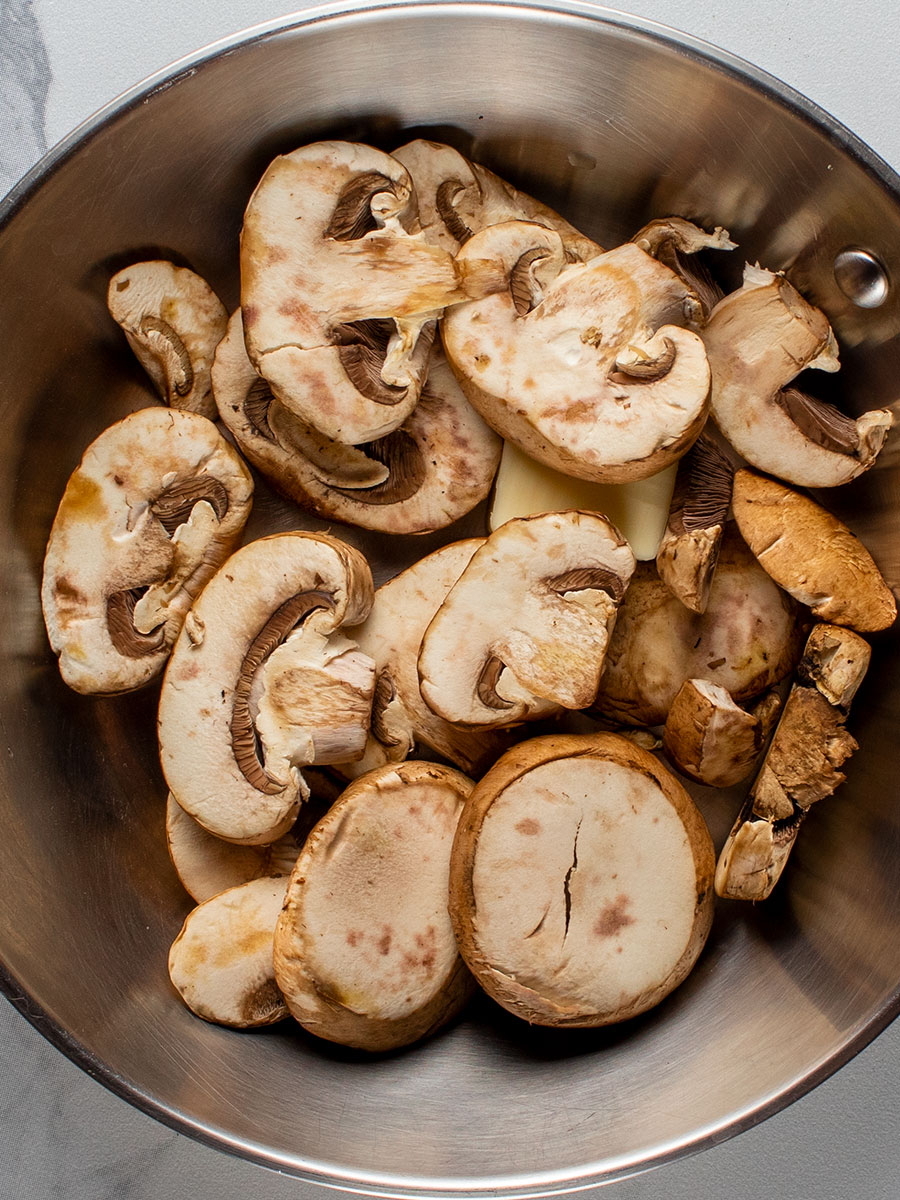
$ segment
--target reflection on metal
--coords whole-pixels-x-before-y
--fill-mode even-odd
[[[887,298],[889,287],[889,279],[885,268],[873,254],[855,247],[849,247],[839,252],[834,261],[834,272],[835,278],[844,295],[856,305],[863,308],[875,308],[881,306]]]

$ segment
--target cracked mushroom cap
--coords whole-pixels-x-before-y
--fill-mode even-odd
[[[426,1037],[458,1013],[475,988],[458,953],[447,909],[450,852],[457,822],[473,782],[449,767],[411,761],[374,770],[353,783],[311,833],[293,872],[275,935],[275,975],[292,1015],[310,1032],[329,1041],[371,1051],[392,1050]]]
[[[503,1007],[533,1024],[590,1028],[627,1019],[653,1007],[685,979],[704,945],[712,921],[714,850],[704,821],[687,792],[652,754],[613,734],[550,736],[521,743],[506,753],[473,791],[461,816],[451,859],[450,912],[462,956],[482,987]]]
[[[652,564],[639,564],[618,614],[595,707],[602,714],[632,725],[662,725],[679,689],[686,680],[699,678],[724,687],[738,704],[757,695],[790,674],[801,656],[804,634],[796,603],[767,576],[739,535],[733,522],[728,522],[705,613],[697,615],[686,608],[660,580]]]
[[[253,485],[249,470],[211,422],[197,414],[159,407],[137,411],[107,429],[91,444],[69,480],[52,527],[45,556],[41,597],[47,633],[64,681],[77,692],[109,694],[130,691],[147,683],[162,669],[193,599],[237,543],[251,509]]]
[[[690,291],[673,272],[631,243],[592,258],[589,263],[567,265],[560,235],[535,224],[512,222],[487,228],[464,243],[457,261],[496,260],[508,272],[506,290],[448,310],[441,325],[445,351],[467,397],[492,427],[530,456],[563,473],[603,483],[620,483],[653,475],[679,458],[697,437],[708,414],[709,372],[704,345],[697,334],[678,326]]]
[[[274,929],[284,900],[287,876],[255,879],[224,891],[201,904],[190,913],[170,950],[168,964],[170,979],[184,1002],[197,1015],[210,1022],[236,1028],[253,1028],[271,1024],[288,1017],[288,1010],[275,981],[273,958]]]
[[[368,564],[356,550],[326,535],[297,532],[275,535],[252,542],[233,555],[207,585],[188,617],[164,678],[159,709],[160,756],[167,783],[178,803],[209,831],[229,841],[254,844],[274,841],[289,830],[309,792],[301,773],[302,765],[350,760],[364,752],[374,688],[374,664],[339,632],[341,625],[359,623],[369,611],[374,593]]]
[[[496,530],[475,553],[430,623],[423,638],[418,665],[421,694],[431,710],[448,721],[470,726],[501,727],[548,715],[562,708],[582,709],[594,700],[616,615],[635,566],[633,553],[625,540],[603,515],[575,510],[512,520]]]
[[[215,418],[215,405],[211,395],[210,372],[216,347],[225,333],[228,312],[206,282],[191,270],[161,260],[136,263],[114,275],[109,283],[107,303],[111,315],[122,328],[130,346],[149,375],[162,399],[171,407],[199,413],[209,418]]]
[[[896,620],[897,602],[868,551],[847,527],[809,497],[798,493],[776,481],[742,469],[735,475],[733,509],[740,532],[764,569],[776,583],[823,620],[864,632],[884,630]]]
[[[808,304],[783,276],[748,265],[741,288],[725,297],[715,308],[703,332],[712,374],[711,417],[732,446],[753,466],[799,486],[827,487],[845,484],[872,466],[894,420],[889,410],[873,410],[855,419],[789,385],[804,368],[816,368],[833,372],[839,368],[836,341],[824,313]]]
[[[431,350],[427,378],[417,406],[396,431],[359,448],[332,441],[302,423],[279,402],[249,362],[244,345],[240,310],[235,312],[217,352],[212,376],[218,410],[246,457],[294,501],[322,517],[388,533],[418,533],[443,528],[474,508],[488,493],[499,462],[502,442],[466,401],[437,344]]]

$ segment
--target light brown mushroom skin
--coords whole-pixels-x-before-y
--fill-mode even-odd
[[[813,626],[798,671],[801,682],[814,685],[831,704],[843,709],[848,709],[867,671],[871,658],[871,647],[862,637],[848,629],[832,624],[823,623]]]
[[[532,739],[511,748],[476,786],[464,808],[455,837],[450,870],[450,912],[460,952],[481,986],[502,1006],[531,1024],[572,1028],[588,1028],[626,1020],[655,1006],[688,976],[706,940],[712,923],[714,851],[704,820],[683,788],[653,755],[619,736],[605,733],[586,736],[554,735]],[[682,822],[693,860],[694,892],[693,918],[684,949],[665,976],[640,993],[622,997],[610,1008],[593,1008],[581,1001],[567,1002],[536,986],[529,986],[485,956],[480,937],[479,906],[475,883],[479,838],[493,806],[502,800],[509,789],[544,766],[556,762],[576,763],[585,760],[616,764],[649,781]],[[595,931],[598,938],[613,941],[630,924],[628,895],[620,894],[615,902],[599,912]],[[569,911],[574,905],[569,892],[574,871],[590,871],[595,864],[578,857],[577,844],[565,884],[567,925]],[[515,828],[524,840],[546,835],[535,817],[525,817]]]
[[[892,625],[897,615],[896,601],[868,551],[851,531],[816,502],[773,479],[742,469],[735,476],[733,510],[742,535],[764,569],[783,588],[823,620],[864,632],[880,631]]]
[[[687,680],[677,692],[667,716],[663,736],[663,744],[669,758],[681,773],[706,786],[729,787],[740,782],[750,773],[762,745],[762,726],[758,719],[735,704],[725,689],[701,680]]]

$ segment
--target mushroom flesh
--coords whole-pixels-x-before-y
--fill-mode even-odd
[[[724,687],[700,679],[686,680],[675,696],[665,722],[663,744],[669,758],[682,774],[706,786],[729,787],[743,780],[751,771],[762,746],[763,726],[759,719],[736,704]]]

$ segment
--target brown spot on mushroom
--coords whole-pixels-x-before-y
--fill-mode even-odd
[[[605,905],[593,927],[595,933],[598,937],[607,938],[616,936],[624,928],[633,924],[635,919],[626,912],[630,900],[624,893],[620,893],[614,901]]]
[[[542,830],[539,822],[533,818],[524,818],[515,824],[515,830],[524,836],[538,836]]]
[[[274,979],[267,979],[257,988],[245,997],[241,1010],[241,1017],[249,1024],[256,1024],[263,1023],[275,1013],[283,1013],[285,1006],[283,997]]]
[[[324,232],[325,237],[340,240],[356,240],[379,227],[371,211],[371,202],[374,196],[381,192],[394,192],[394,185],[389,178],[377,171],[367,171],[356,175],[345,185],[338,199],[329,222]]]
[[[831,405],[806,394],[795,388],[785,388],[777,393],[775,399],[799,429],[812,441],[826,449],[840,454],[855,454],[859,448],[860,438],[856,421],[847,416]]]
[[[148,314],[142,318],[139,328],[151,351],[164,361],[168,367],[166,374],[169,387],[169,403],[172,399],[172,393],[181,398],[190,392],[194,382],[194,372],[189,353],[182,340],[171,326],[161,318]]]
[[[346,937],[347,944],[354,948],[358,945],[363,936],[363,935],[360,931],[352,930],[348,930]]]
[[[386,957],[390,952],[392,941],[392,930],[387,926],[385,926],[381,935],[378,939],[376,944],[380,954]]]
[[[463,245],[472,236],[473,232],[463,220],[453,205],[453,201],[460,191],[465,190],[464,184],[458,179],[449,179],[441,182],[436,191],[435,202],[436,209],[447,230],[456,241]]]
[[[228,510],[228,496],[225,488],[220,481],[211,476],[201,476],[176,481],[159,494],[151,506],[152,513],[161,523],[170,537],[174,535],[176,529],[187,521],[195,505],[202,501],[208,501],[220,523]]]
[[[164,626],[149,634],[145,635],[138,632],[134,625],[133,615],[135,606],[146,590],[145,588],[121,590],[108,596],[106,611],[110,639],[114,647],[121,655],[134,658],[152,655],[161,651],[165,644],[165,630]]]

